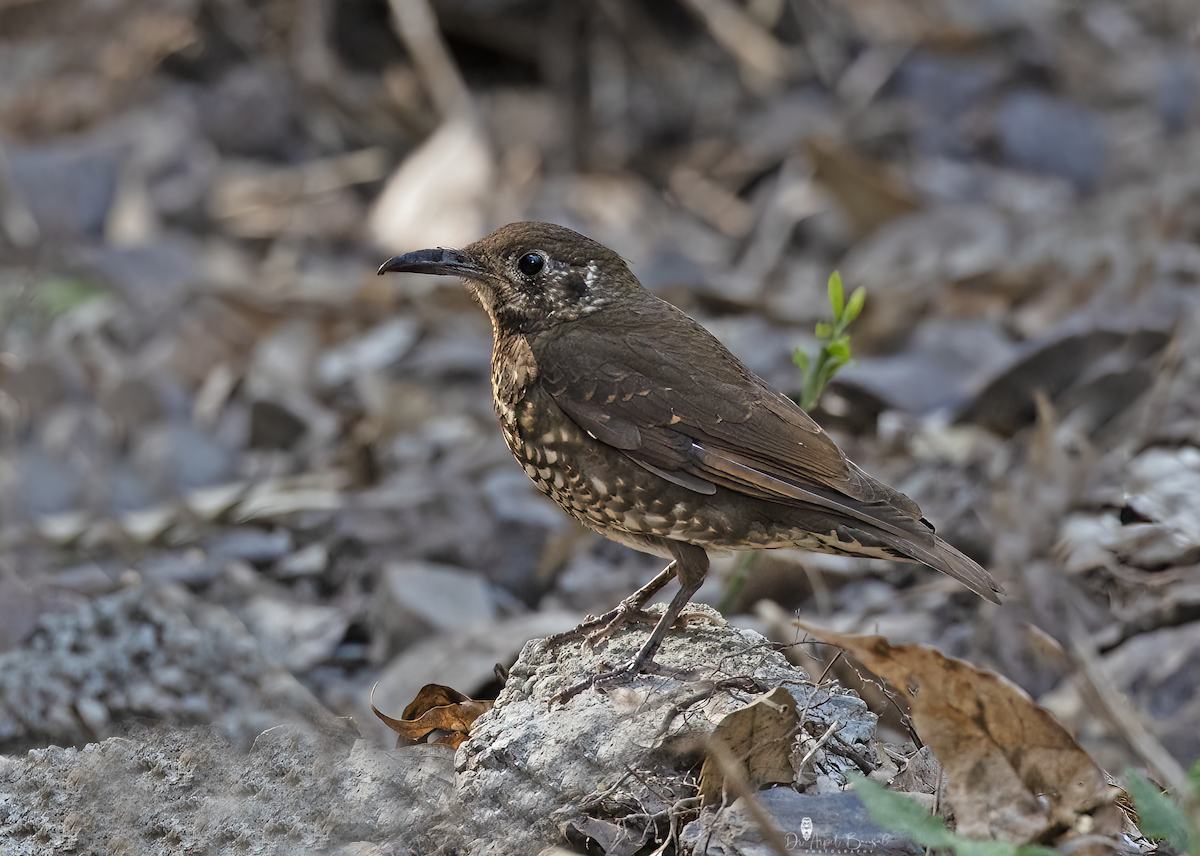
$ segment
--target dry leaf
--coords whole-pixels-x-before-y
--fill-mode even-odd
[[[750,789],[757,790],[766,784],[792,783],[795,774],[790,762],[790,751],[800,721],[794,697],[783,687],[777,687],[744,706],[726,715],[716,727],[710,739],[723,747],[726,756],[741,764]],[[713,804],[720,799],[725,782],[726,771],[711,747],[701,770],[699,791],[704,804]]]
[[[492,708],[494,702],[489,700],[474,700],[448,687],[429,683],[419,691],[415,699],[406,706],[401,719],[394,719],[382,713],[372,704],[372,710],[378,718],[399,735],[396,746],[425,742],[443,744],[455,749],[467,739],[471,726],[478,717]],[[448,732],[431,741],[424,740],[434,731]]]
[[[857,237],[862,238],[887,222],[918,210],[919,206],[912,194],[898,178],[884,165],[868,160],[833,141],[811,136],[806,142],[806,152],[813,166],[815,180],[827,188],[838,202]]]
[[[1020,22],[1032,27],[1037,16],[1033,4],[1009,3],[965,3],[958,0],[908,0],[902,3],[891,0],[843,0],[839,5],[854,19],[857,26],[874,40],[904,44],[919,43],[963,50],[976,44],[987,35]]]
[[[1119,814],[1112,805],[1118,791],[1107,783],[1103,773],[1054,717],[1006,679],[917,644],[893,646],[883,637],[842,634],[795,622],[800,627],[820,641],[843,648],[907,699],[916,732],[944,765],[949,781],[948,796],[954,809],[960,833],[973,838],[993,838],[1016,843],[1045,842],[1044,837],[1057,829],[1113,834],[1120,832]]]

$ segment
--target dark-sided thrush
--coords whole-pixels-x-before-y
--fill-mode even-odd
[[[572,230],[548,223],[522,222],[507,225],[463,249],[423,249],[387,260],[378,270],[460,276],[489,316],[495,333],[491,372],[495,409],[510,450],[537,487],[577,521],[613,540],[673,560],[658,577],[590,626],[607,627],[623,621],[675,576],[681,587],[635,657],[611,675],[635,674],[650,665],[661,642],[709,570],[708,552],[787,547],[847,555],[920,562],[951,576],[993,603],[1003,590],[984,569],[936,535],[913,500],[859,470],[802,409],[749,370],[697,321],[647,291],[615,252]]]

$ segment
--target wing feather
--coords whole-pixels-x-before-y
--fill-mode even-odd
[[[665,473],[684,472],[700,479],[719,479],[752,495],[783,502],[802,500],[826,507],[836,496],[869,504],[900,504],[906,513],[919,511],[904,495],[885,489],[849,463],[834,442],[796,405],[752,374],[705,330],[683,314],[656,317],[652,326],[611,330],[579,322],[534,344],[540,381],[559,407],[592,436],[621,450],[640,463]],[[679,338],[687,337],[690,358],[685,365],[680,355]],[[703,374],[696,372],[696,365],[706,366]]]
[[[697,493],[712,495],[719,486],[759,499],[818,510],[844,520],[849,530],[862,532],[906,555],[952,576],[993,602],[999,589],[983,569],[936,536],[913,500],[860,471],[799,406],[754,375],[699,324],[668,304],[652,299],[655,305],[644,313],[624,313],[634,321],[618,330],[606,327],[599,313],[532,340],[540,383],[564,412],[597,439],[618,449],[644,468]]]

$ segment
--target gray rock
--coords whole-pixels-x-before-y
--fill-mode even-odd
[[[257,527],[245,526],[226,530],[209,538],[205,545],[208,554],[213,558],[226,559],[240,559],[253,563],[262,563],[275,560],[291,552],[293,541],[291,532],[285,529],[269,531]]]
[[[448,566],[415,561],[389,563],[383,570],[382,577],[372,604],[372,619],[387,650],[376,652],[381,655],[401,648],[415,640],[431,633],[487,624],[494,620],[496,609],[488,583],[480,574]]]
[[[121,146],[96,137],[82,137],[68,142],[11,149],[9,153],[10,180],[36,221],[40,235],[45,239],[62,240],[100,237],[115,194],[124,153]]]
[[[729,627],[711,610],[699,613],[710,621],[689,625],[685,631],[669,634],[656,659],[666,670],[689,670],[688,681],[676,676],[646,675],[604,692],[589,688],[560,704],[554,696],[607,663],[619,663],[630,657],[645,637],[645,628],[632,627],[617,633],[597,649],[588,650],[572,645],[545,651],[536,641],[525,647],[492,711],[476,721],[469,740],[460,747],[457,760],[456,796],[471,811],[458,823],[470,845],[469,852],[481,856],[530,853],[549,843],[564,843],[564,829],[587,830],[593,818],[612,823],[624,818],[626,833],[635,836],[637,820],[624,817],[635,811],[644,823],[695,791],[691,779],[705,739],[725,715],[754,698],[758,693],[782,685],[796,698],[806,728],[823,729],[836,720],[840,725],[834,736],[844,741],[846,755],[828,748],[823,772],[845,783],[845,771],[858,768],[851,755],[869,756],[862,742],[873,738],[874,717],[856,696],[834,694],[813,686],[804,672],[790,665],[762,636]]]
[[[840,793],[817,796],[804,795],[787,788],[776,788],[756,794],[755,798],[777,824],[787,852],[802,852],[808,854],[838,854],[861,852],[889,856],[915,856],[925,851],[906,837],[872,824],[867,811],[854,793]],[[681,834],[682,842],[691,847],[702,847],[706,856],[774,856],[780,851],[767,841],[760,824],[749,809],[745,798],[739,798],[726,808],[706,808],[698,819],[686,825]]]
[[[420,326],[416,320],[410,317],[401,316],[387,320],[362,334],[322,354],[316,365],[316,374],[321,384],[331,388],[350,381],[361,375],[381,371],[402,358],[412,349],[420,333]]]
[[[328,545],[321,541],[316,541],[280,559],[275,568],[275,576],[284,579],[316,576],[322,574],[329,568],[330,558]]]
[[[372,692],[372,703],[387,715],[398,716],[426,684],[447,683],[447,675],[452,676],[454,689],[473,697],[484,687],[494,682],[496,665],[509,666],[529,640],[567,631],[576,626],[583,617],[579,613],[557,610],[545,610],[500,621],[462,627],[453,632],[438,634],[409,647],[387,664]],[[392,739],[381,723],[373,730],[383,739]],[[363,734],[370,734],[370,723],[363,725]]]
[[[644,809],[639,835],[657,834],[651,816],[694,794],[694,775],[705,738],[725,715],[755,697],[759,690],[781,685],[799,702],[805,735],[821,734],[838,722],[819,765],[823,788],[846,782],[846,770],[861,767],[874,735],[874,718],[857,697],[816,688],[760,636],[728,627],[710,610],[704,622],[670,634],[658,659],[668,669],[691,671],[687,679],[649,675],[603,692],[591,688],[558,705],[550,698],[604,661],[625,659],[644,640],[646,629],[636,624],[619,631],[597,649],[581,651],[577,643],[550,649],[527,644],[493,710],[479,719],[456,756],[440,745],[419,745],[386,752],[357,739],[343,721],[313,715],[261,732],[247,755],[242,730],[234,730],[211,708],[202,716],[217,726],[196,730],[134,728],[127,736],[76,748],[37,749],[22,757],[0,757],[0,852],[15,855],[78,852],[311,854],[426,854],[439,849],[464,854],[529,854],[548,841],[563,844],[568,825],[577,835],[622,835]],[[121,690],[141,697],[136,710],[171,713],[169,693],[203,688],[208,695],[232,688],[255,657],[251,646],[238,658],[214,658],[211,653],[248,643],[226,612],[199,603],[178,588],[126,589],[44,632],[39,657],[60,675],[73,656],[90,675],[49,689],[11,656],[0,663],[6,705],[14,698],[9,677],[43,696],[74,700],[74,707],[43,711],[39,723],[74,716],[89,719],[96,730],[132,712],[116,710],[110,695]],[[184,642],[194,652],[208,652],[208,679],[168,661],[182,659]],[[138,653],[125,656],[105,636],[117,628],[121,639],[137,638]],[[289,712],[260,700],[264,723],[288,722]],[[814,817],[841,810],[824,796],[810,806]],[[140,658],[152,669],[159,687],[129,666]],[[47,640],[75,649],[52,660]],[[259,671],[256,685],[278,684],[281,675]],[[293,691],[289,707],[302,711],[304,703]],[[140,621],[146,632],[131,632],[123,624]]]
[[[288,722],[326,722],[334,719],[290,674],[272,663],[240,622],[223,608],[200,600],[182,588],[170,585],[133,586],[99,598],[70,613],[44,615],[39,627],[22,645],[0,656],[0,750],[9,752],[47,743],[71,745],[121,734],[125,723],[147,715],[160,722],[179,725],[206,724],[229,740],[246,745],[265,728]]]
[[[1109,144],[1104,126],[1097,115],[1083,107],[1066,100],[1035,92],[1017,92],[1005,97],[996,115],[997,130],[1002,154],[1007,162],[1019,168],[1059,176],[1068,180],[1082,192],[1091,192],[1098,185],[1107,162]]]
[[[453,774],[451,752],[440,746],[418,746],[396,754],[368,747],[362,742],[285,725],[263,732],[248,755],[207,730],[148,732],[78,748],[52,748],[32,751],[22,758],[0,757],[0,850],[11,856],[42,856],[53,853],[223,854],[232,852],[305,856],[332,852],[406,854],[427,853],[448,840],[445,832],[432,839],[431,826],[446,815]]]

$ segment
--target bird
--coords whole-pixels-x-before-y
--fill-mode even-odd
[[[493,331],[491,382],[495,409],[507,446],[537,488],[578,522],[612,540],[671,560],[660,574],[609,612],[580,626],[602,637],[630,619],[674,577],[680,586],[648,637],[629,661],[574,688],[614,681],[655,670],[654,655],[708,572],[710,552],[783,548],[921,563],[946,574],[995,604],[1004,591],[986,570],[937,535],[915,501],[862,471],[795,402],[752,372],[695,319],[646,290],[617,252],[573,230],[551,223],[516,221],[461,249],[422,249],[389,259],[377,271],[458,276],[489,317]]]

